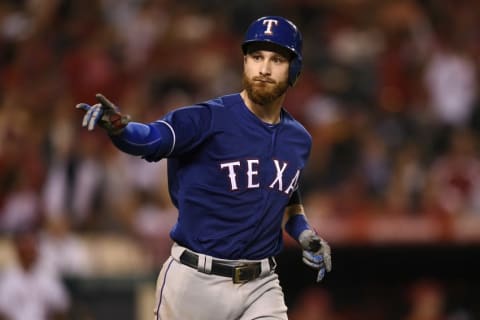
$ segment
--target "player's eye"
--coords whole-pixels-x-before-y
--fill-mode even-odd
[[[273,62],[278,64],[282,63],[286,63],[287,61],[284,57],[280,56],[274,56],[272,59]]]
[[[263,57],[259,54],[252,54],[251,57],[254,61],[260,61],[262,58]]]

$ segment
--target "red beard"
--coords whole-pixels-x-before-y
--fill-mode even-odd
[[[280,97],[285,93],[288,88],[288,84],[286,81],[278,83],[271,79],[270,78],[254,77],[253,80],[249,79],[244,72],[243,77],[243,85],[246,91],[249,98],[255,103],[259,105],[267,105],[274,101]],[[266,82],[258,81],[262,80]]]

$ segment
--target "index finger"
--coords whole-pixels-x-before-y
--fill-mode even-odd
[[[106,97],[99,93],[96,94],[96,99],[104,106],[114,109],[115,108],[113,103],[106,98]]]
[[[75,108],[78,109],[84,109],[82,110],[88,111],[89,110],[91,106],[85,103],[80,103],[76,105]]]

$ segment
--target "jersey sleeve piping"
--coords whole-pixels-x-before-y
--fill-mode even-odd
[[[172,126],[167,122],[163,120],[160,120],[159,123],[162,123],[166,125],[170,130],[172,134],[172,145],[170,149],[166,155],[166,157],[170,156],[172,153],[175,147],[176,143],[176,135],[174,130]]]

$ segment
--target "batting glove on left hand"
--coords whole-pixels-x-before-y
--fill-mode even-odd
[[[317,270],[319,270],[316,281],[319,282],[324,278],[326,272],[330,272],[332,268],[331,255],[331,251],[330,247],[326,241],[321,238],[312,230],[305,230],[300,234],[299,239],[300,244],[303,250],[303,257],[302,259],[305,264]]]
[[[87,127],[91,132],[97,124],[106,130],[109,134],[113,135],[121,133],[125,127],[130,121],[130,116],[121,114],[118,108],[111,102],[101,94],[97,94],[96,97],[100,103],[91,106],[85,103],[76,104],[76,108],[86,111],[86,113],[83,118],[82,125],[83,127]]]

